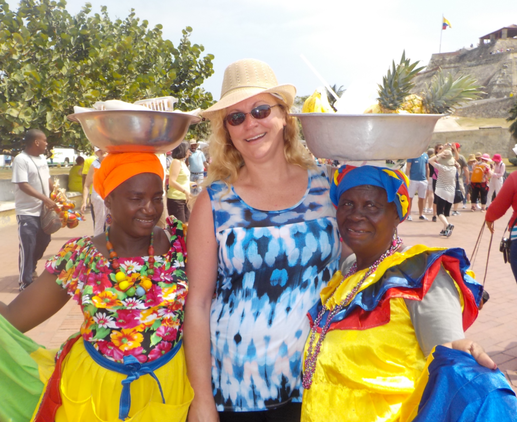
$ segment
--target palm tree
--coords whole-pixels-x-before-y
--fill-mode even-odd
[[[338,86],[339,85],[335,84],[331,86],[331,88],[337,95],[340,99],[341,95],[347,90],[342,85],[338,87]],[[329,103],[335,111],[337,111],[334,106],[336,100],[332,94],[327,90],[327,95]]]

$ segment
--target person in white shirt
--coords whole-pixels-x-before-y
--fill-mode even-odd
[[[43,232],[40,219],[43,207],[54,208],[57,204],[49,198],[50,191],[54,188],[44,154],[47,147],[47,138],[41,130],[31,129],[25,135],[24,139],[25,149],[13,159],[13,170],[12,181],[15,185],[15,209],[18,223],[19,245],[19,287],[22,291],[32,283],[38,259],[41,259],[51,239],[50,235]]]
[[[506,171],[504,163],[500,154],[494,154],[491,160],[495,163],[493,173],[490,179],[489,186],[487,201],[487,208],[492,201],[492,198],[494,194],[497,196],[502,187],[504,175]]]

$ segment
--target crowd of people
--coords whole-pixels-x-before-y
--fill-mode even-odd
[[[422,220],[429,180],[433,186],[435,214],[443,224],[443,236],[449,236],[453,228],[448,219],[460,185],[460,176],[466,173],[466,185],[486,183],[496,172],[489,167],[490,157],[479,156],[485,182],[473,182],[467,162],[460,162],[457,145],[441,145],[431,159],[425,154],[409,163],[407,172],[387,167],[343,165],[328,179],[327,169],[317,164],[300,141],[298,122],[289,112],[297,90],[290,84],[279,85],[271,67],[257,59],[235,61],[225,70],[220,100],[202,113],[211,125],[208,159],[195,142],[181,143],[173,152],[169,166],[152,153],[105,153],[99,150],[85,175],[84,195],[92,184],[107,214],[94,235],[69,240],[46,265],[44,272],[9,304],[0,303],[0,356],[2,372],[0,418],[41,421],[142,421],[161,420],[198,422],[237,421],[373,421],[476,420],[517,420],[517,398],[505,378],[481,347],[465,337],[465,330],[476,320],[484,289],[473,277],[464,251],[459,248],[434,248],[403,243],[396,228],[411,215],[411,197],[418,195],[418,213]],[[71,337],[54,358],[22,334],[56,313],[71,297],[80,305],[84,318],[80,333]],[[47,190],[50,177],[35,165],[31,180],[41,177],[40,191],[30,197],[37,201],[34,217],[38,221],[42,206],[52,207]],[[27,153],[34,157],[47,146],[42,132],[26,133]],[[494,219],[504,215],[506,182],[488,210],[499,210]],[[158,226],[166,205],[170,215],[163,228]],[[12,177],[21,191],[26,180]],[[190,204],[193,194],[197,197],[189,217]],[[164,204],[164,181],[168,188]]]

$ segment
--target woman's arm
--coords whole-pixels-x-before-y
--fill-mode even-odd
[[[493,224],[489,226],[488,222],[492,223],[496,220],[502,217],[513,203],[514,197],[517,192],[515,181],[516,177],[512,173],[508,178],[503,185],[500,191],[497,195],[495,199],[488,208],[485,216],[485,220],[487,223],[488,228],[492,231],[493,229]]]
[[[0,313],[16,328],[21,332],[25,332],[35,327],[46,320],[57,312],[67,303],[70,298],[67,292],[56,283],[56,276],[51,274],[45,270],[28,288],[24,290],[8,305],[0,302]]]
[[[459,299],[459,294],[449,274],[441,267],[426,295],[421,301],[405,300],[420,347],[426,357],[437,344],[471,353],[474,349],[473,355],[478,363],[491,369],[496,367],[495,363],[490,359],[480,346],[470,340],[464,338],[461,307]]]
[[[436,155],[430,158],[428,163],[434,167],[436,167],[436,162],[439,155],[440,154]]]
[[[212,299],[215,289],[217,273],[217,243],[214,232],[214,225],[210,200],[207,190],[203,190],[197,199],[189,221],[189,229],[187,237],[188,260],[187,265],[187,274],[189,282],[189,291],[185,308],[184,341],[186,356],[188,376],[196,395],[189,409],[188,422],[214,422],[219,420],[213,396],[211,378],[210,329],[210,311]]]

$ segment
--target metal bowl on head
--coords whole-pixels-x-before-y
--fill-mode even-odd
[[[88,140],[95,146],[109,152],[141,152],[164,153],[173,149],[183,140],[191,124],[199,123],[202,118],[187,113],[138,110],[105,110],[71,114],[67,116],[70,121],[79,122]]]
[[[436,122],[444,115],[428,114],[371,114],[351,115],[328,113],[298,113],[292,115],[299,118],[302,125],[306,143],[311,152],[318,158],[324,158],[336,160],[352,160],[356,161],[373,160],[392,160],[414,158],[418,157],[428,149]]]

